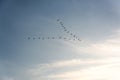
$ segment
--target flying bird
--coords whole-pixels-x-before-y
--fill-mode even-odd
[[[33,40],[35,40],[35,37],[33,37]]]
[[[41,37],[37,38],[40,39],[40,38]]]
[[[27,38],[30,39],[30,37]]]
[[[65,24],[59,19],[57,19],[57,20],[61,26],[61,27],[65,33],[66,33],[70,36],[72,37],[64,37],[60,36],[54,37],[56,36],[50,37],[51,36],[47,37],[44,36],[40,37],[42,36],[38,37],[36,38],[38,39],[43,40],[47,39],[46,40],[50,39],[48,40],[53,39],[58,39],[65,40],[69,40],[76,41],[74,40],[81,41],[78,36],[77,36],[70,31],[68,30],[70,29],[65,28],[67,27],[63,25]],[[33,40],[37,39],[35,38],[37,37],[32,37]],[[27,37],[28,40],[32,38],[31,37]]]
[[[60,21],[60,19],[57,19],[57,21]]]

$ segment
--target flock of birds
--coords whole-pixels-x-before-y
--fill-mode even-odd
[[[69,40],[76,41],[74,40],[81,41],[81,39],[70,31],[65,27],[63,22],[59,19],[57,19],[57,21],[60,25],[64,32],[68,34],[68,35],[72,37],[65,37],[61,36],[55,37],[36,37],[38,38],[34,37],[28,37],[28,40],[32,39],[33,40],[37,39],[42,40],[51,40],[60,39],[65,40]]]

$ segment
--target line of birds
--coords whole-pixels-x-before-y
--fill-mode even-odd
[[[59,23],[63,29],[64,33],[65,31],[66,33],[79,41],[81,41],[78,36],[77,36],[70,31],[65,27],[63,22],[59,19],[57,19],[57,23],[58,21]]]
[[[49,40],[62,39],[67,40],[71,40],[75,41],[77,39],[73,39],[68,37],[36,37],[38,38],[34,37],[28,37],[28,40],[31,40],[29,39],[33,40],[37,39],[42,40]]]
[[[63,23],[60,19],[57,19],[57,23],[58,21],[59,23],[63,29],[63,31],[72,37],[73,38],[67,37],[61,37],[63,36],[55,37],[36,37],[38,38],[34,37],[28,37],[28,40],[31,40],[29,39],[33,40],[37,39],[42,40],[52,40],[57,39],[70,40],[75,41],[76,40],[81,41],[81,39],[80,39],[74,34],[65,27]]]

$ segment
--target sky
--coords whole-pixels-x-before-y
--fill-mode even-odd
[[[0,0],[0,80],[120,80],[119,74],[120,74],[120,34],[120,9],[119,0]],[[63,22],[65,28],[74,34],[78,36],[81,41],[75,40],[70,40],[58,39],[58,37],[63,36],[61,37],[73,39],[75,37],[72,37],[64,31],[57,19]],[[44,36],[45,40],[37,39]],[[49,37],[55,37],[55,39],[46,39]],[[30,39],[27,38],[30,37]]]

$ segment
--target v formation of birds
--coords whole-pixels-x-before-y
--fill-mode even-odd
[[[67,27],[65,27],[63,22],[59,19],[57,19],[57,21],[60,25],[64,32],[68,34],[66,35],[72,36],[70,37],[62,37],[64,36],[53,37],[55,36],[51,37],[40,36],[36,38],[37,37],[30,37],[26,38],[29,40],[33,40],[37,39],[42,40],[54,40],[58,39],[65,40],[69,40],[70,42],[70,40],[74,41],[78,40],[76,41],[81,41],[81,39],[77,36],[67,29]]]

